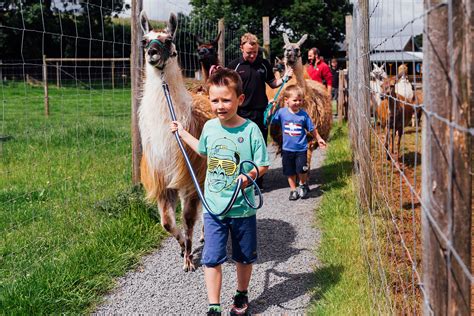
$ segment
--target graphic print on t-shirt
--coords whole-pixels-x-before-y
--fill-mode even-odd
[[[301,135],[303,131],[302,124],[291,122],[285,122],[284,125],[284,134],[286,134],[290,136],[299,136]]]
[[[238,174],[238,168],[240,161],[240,155],[237,151],[237,147],[235,143],[226,137],[217,139],[211,146],[209,153],[207,171],[208,175],[206,178],[209,191],[214,192],[220,192],[230,186],[235,180]]]

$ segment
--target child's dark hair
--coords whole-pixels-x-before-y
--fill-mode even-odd
[[[210,76],[207,82],[207,89],[209,90],[210,86],[225,86],[235,90],[237,96],[243,95],[243,86],[241,78],[239,74],[235,71],[230,69],[224,68],[218,68],[210,74]]]
[[[304,92],[302,88],[295,84],[291,84],[284,90],[283,95],[284,98],[289,98],[291,94],[295,93],[296,94],[301,97],[304,98]]]

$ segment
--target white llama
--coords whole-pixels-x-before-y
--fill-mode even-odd
[[[177,24],[177,17],[172,14],[165,30],[153,30],[144,12],[140,16],[145,48],[145,77],[143,95],[139,112],[139,123],[143,152],[141,164],[141,180],[147,192],[147,198],[151,201],[156,201],[160,214],[162,226],[179,241],[184,259],[183,270],[188,271],[195,270],[192,253],[192,242],[193,228],[199,213],[201,205],[182,156],[174,136],[169,129],[170,115],[162,85],[165,81],[168,85],[177,118],[189,132],[198,138],[206,120],[212,116],[207,98],[198,96],[191,96],[186,89],[177,60],[177,54],[173,39]],[[205,173],[205,160],[191,150],[187,150],[198,178],[203,184]],[[184,238],[180,229],[176,227],[175,213],[178,197],[181,201],[184,233]]]

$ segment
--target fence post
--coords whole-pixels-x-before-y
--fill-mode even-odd
[[[436,315],[469,315],[471,310],[471,284],[468,276],[461,268],[445,241],[440,236],[441,232],[447,239],[470,271],[471,262],[472,180],[470,152],[471,135],[455,126],[451,126],[432,115],[434,113],[455,123],[459,126],[468,127],[468,116],[472,91],[472,75],[469,69],[472,57],[469,53],[471,23],[469,15],[471,10],[462,11],[469,6],[469,0],[458,0],[437,8],[424,18],[426,32],[423,36],[424,50],[423,66],[424,70],[423,83],[425,118],[422,127],[422,199],[424,207],[422,216],[423,254],[423,281],[427,297],[424,304],[425,314],[432,312]],[[424,0],[425,11],[441,4],[441,0]],[[435,227],[432,221],[436,222],[440,232]]]
[[[48,85],[47,70],[46,55],[43,55],[43,76],[44,96],[44,100],[45,112],[45,116],[49,117],[49,104]]]
[[[344,79],[344,70],[341,69],[339,72],[339,85],[337,102],[337,106],[338,122],[341,123],[343,122],[343,115],[344,95],[345,84]]]
[[[269,59],[270,61],[270,35],[269,22],[269,18],[268,16],[264,16],[262,17],[263,33],[263,46],[265,50],[267,55],[266,59]]]
[[[224,20],[222,17],[218,22],[218,33],[220,32],[221,35],[220,36],[218,42],[218,58],[222,65],[226,65],[225,56],[225,27]]]
[[[352,15],[346,15],[345,18],[345,31],[346,51],[346,69],[349,69],[349,60],[350,50],[350,46],[352,31],[353,20]]]
[[[452,120],[457,124],[465,128],[469,127],[469,113],[472,107],[472,71],[472,54],[471,47],[473,23],[471,14],[473,9],[471,0],[458,0],[449,2],[449,17],[451,21],[450,38],[452,45],[448,50],[451,62],[452,78]],[[452,172],[449,176],[452,180],[452,199],[453,215],[450,235],[453,239],[453,245],[471,272],[471,258],[472,198],[472,179],[470,159],[473,150],[470,146],[472,137],[467,133],[454,129],[452,140]],[[467,315],[471,313],[471,283],[468,277],[453,258],[452,269],[449,280],[449,293],[453,296],[449,298],[448,313],[452,314]]]
[[[141,31],[139,15],[143,7],[142,0],[132,1],[132,5],[131,42],[131,58],[130,62],[131,72],[131,85],[132,93],[131,108],[132,150],[132,182],[134,185],[138,185],[141,179],[140,170],[140,163],[142,155],[142,147],[138,123],[138,109],[140,104],[141,96],[140,92],[142,87],[141,74],[143,67],[143,53],[141,49],[142,31]]]
[[[368,89],[369,83],[369,54],[370,50],[369,43],[369,11],[368,0],[359,0],[360,13],[358,17],[359,21],[358,25],[359,29],[358,52],[359,60],[357,64],[358,68],[358,97],[360,133],[358,141],[359,143],[359,153],[361,158],[359,162],[361,169],[362,190],[361,203],[364,208],[370,208],[372,195],[371,188],[371,177],[372,173],[371,166],[371,142],[370,127],[371,121],[370,110],[369,93]]]

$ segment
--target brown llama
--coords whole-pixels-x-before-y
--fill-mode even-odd
[[[211,67],[220,65],[218,57],[218,41],[222,32],[219,32],[215,39],[209,42],[206,42],[198,36],[196,36],[196,40],[198,44],[197,50],[198,58],[200,64],[204,82],[207,82],[210,72]]]
[[[384,146],[386,151],[387,160],[391,160],[390,153],[394,156],[396,165],[400,159],[400,149],[401,139],[404,133],[404,128],[410,124],[413,115],[415,111],[414,106],[414,100],[408,100],[404,97],[395,93],[395,86],[387,84],[383,86],[383,91],[386,96],[381,102],[380,106],[377,109],[377,114],[382,127],[386,129],[385,134]],[[396,156],[394,155],[395,147],[395,138],[398,134]],[[391,139],[391,151],[389,147]]]
[[[320,135],[324,140],[328,139],[331,128],[332,120],[332,109],[330,96],[325,86],[320,83],[310,79],[305,79],[305,70],[302,64],[301,51],[301,46],[307,38],[306,34],[296,43],[290,43],[286,34],[283,34],[285,44],[284,49],[284,59],[285,67],[291,67],[293,70],[293,77],[286,85],[296,84],[303,89],[305,96],[305,101],[303,107],[311,118]],[[279,152],[281,151],[282,139],[281,130],[276,126],[272,125],[270,128],[270,133],[274,141],[278,144]],[[311,162],[312,151],[317,148],[318,144],[316,140],[308,133],[308,162]],[[280,108],[284,106],[283,98],[279,97],[278,102]],[[283,88],[281,94],[283,96],[285,88]]]
[[[162,86],[163,81],[168,84],[171,97],[177,117],[191,134],[198,138],[205,122],[212,116],[208,99],[202,96],[191,96],[186,89],[176,57],[177,53],[173,39],[177,24],[177,19],[175,15],[171,14],[165,30],[153,30],[143,10],[140,17],[145,48],[145,74],[142,99],[139,111],[139,123],[143,152],[141,163],[141,180],[147,193],[147,199],[157,203],[160,214],[162,227],[179,241],[184,259],[183,270],[188,271],[195,270],[192,252],[192,244],[193,228],[198,217],[201,204],[186,166],[185,161],[176,142],[175,137],[169,130],[169,125],[171,121],[166,99]],[[188,153],[197,177],[202,185],[204,181],[206,166],[206,161],[187,147]],[[175,210],[179,199],[181,203],[184,233],[176,226]]]

